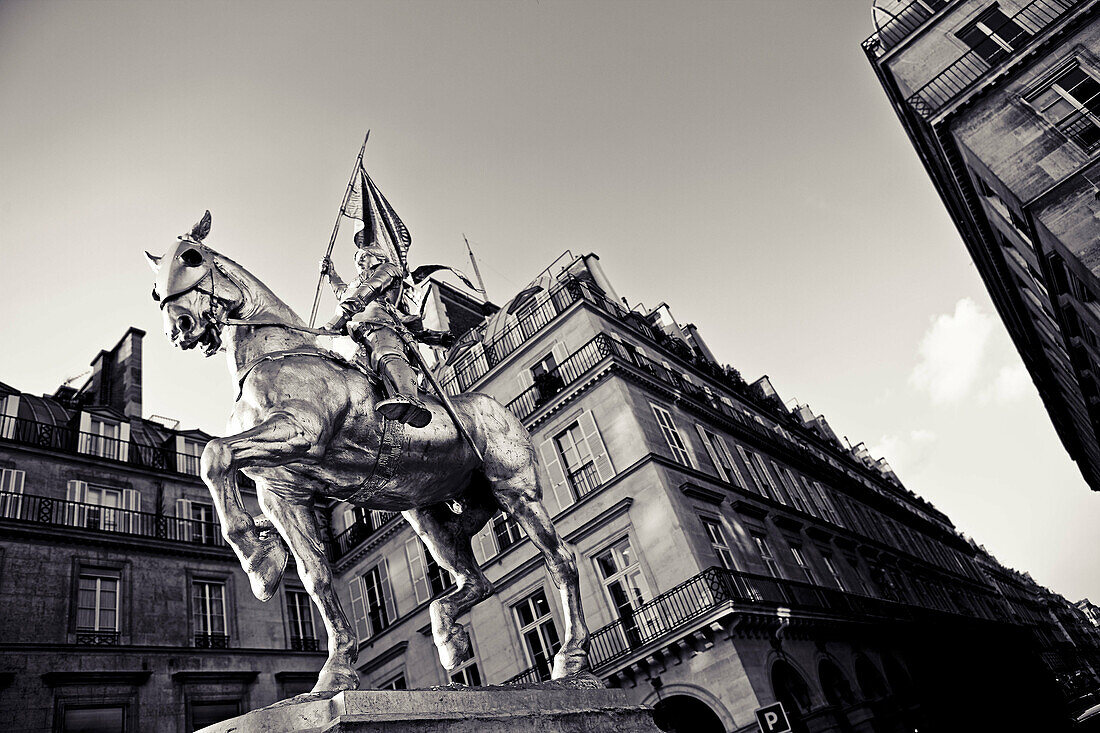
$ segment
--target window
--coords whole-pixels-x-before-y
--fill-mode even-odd
[[[380,567],[376,566],[368,571],[363,577],[363,581],[365,592],[364,598],[368,620],[374,635],[388,626],[393,620],[387,608],[386,597],[389,591],[388,587],[384,587]]]
[[[523,535],[518,524],[512,517],[507,515],[502,512],[494,517],[491,523],[492,528],[497,544],[498,552],[502,552],[519,542],[522,539]]]
[[[472,687],[476,687],[482,685],[482,679],[476,661],[472,659],[466,662],[449,675],[452,682]]]
[[[237,699],[230,700],[190,700],[188,704],[191,723],[191,730],[197,730],[240,715],[242,711],[241,701]]]
[[[396,618],[396,610],[389,581],[387,561],[383,560],[371,567],[360,578],[353,578],[349,584],[351,597],[353,618],[359,641],[364,641],[379,633],[391,624]]]
[[[201,544],[216,544],[221,536],[216,523],[213,505],[208,503],[190,501],[190,508],[191,526],[190,541]]]
[[[733,556],[731,551],[722,526],[719,520],[706,517],[700,517],[709,538],[712,548],[720,563],[725,568],[731,570],[736,569]]]
[[[752,536],[763,564],[770,575],[777,578],[782,577],[780,573],[776,562],[767,541],[765,537],[761,535],[753,534]]]
[[[314,629],[313,609],[310,597],[304,590],[287,590],[286,595],[288,618],[290,629],[290,646],[291,650],[310,651],[317,651],[318,647]]]
[[[998,63],[1024,44],[1031,38],[1030,34],[1009,18],[995,4],[955,34],[979,56],[992,66]]]
[[[595,557],[596,566],[615,615],[621,623],[621,627],[629,644],[635,646],[641,643],[642,633],[634,613],[645,603],[647,588],[636,557],[633,552],[628,538],[623,538]]]
[[[550,680],[554,656],[560,648],[560,642],[544,590],[541,588],[513,606],[514,614],[529,662],[535,669],[541,681]]]
[[[685,466],[692,466],[690,455],[683,439],[675,425],[669,412],[665,409],[656,405],[651,405],[666,441],[675,460]]]
[[[405,550],[412,578],[414,591],[418,603],[422,603],[442,593],[455,584],[449,572],[440,567],[434,558],[418,537],[412,537],[406,541]]]
[[[614,469],[592,412],[583,410],[578,416],[575,422],[554,436],[543,441],[540,447],[540,455],[549,480],[550,491],[546,493],[546,499],[554,498],[557,508],[548,501],[548,510],[553,513],[568,506],[594,490],[614,476]]]
[[[220,581],[194,581],[192,589],[192,609],[194,624],[195,646],[201,648],[228,648],[228,638],[226,626],[225,583]]]
[[[847,589],[833,562],[831,555],[821,551],[821,556],[828,573],[837,587],[842,590],[847,590]]]
[[[62,719],[60,729],[64,733],[116,733],[126,730],[126,705],[73,705],[65,704],[61,712]]]
[[[0,517],[7,518],[19,518],[22,512],[25,475],[24,470],[8,469],[1,469],[0,474]]]
[[[774,500],[778,500],[778,493],[775,485],[771,477],[768,473],[761,457],[756,454],[746,450],[738,445],[738,450],[746,464],[756,483],[760,494]]]
[[[792,544],[790,547],[792,555],[796,564],[803,574],[808,582],[816,585],[818,582],[814,574],[812,569],[808,564],[803,554],[800,546]]]
[[[407,683],[404,674],[402,673],[394,677],[379,685],[379,689],[399,690],[403,690],[407,689]]]
[[[1059,130],[1086,152],[1091,152],[1100,146],[1100,84],[1075,61],[1052,80],[1028,96],[1027,100]]]
[[[696,427],[706,451],[720,478],[724,481],[736,484],[740,487],[745,488],[745,483],[732,457],[724,440],[718,435],[698,423]]]
[[[555,345],[555,349],[531,367],[530,371],[533,385],[536,389],[536,404],[540,406],[564,389],[565,384],[561,374],[557,370],[560,363],[558,357],[559,345]]]
[[[117,460],[120,454],[120,426],[118,422],[105,420],[95,417],[90,417],[90,423],[89,432],[81,436],[83,445],[82,452]]]
[[[555,444],[562,461],[567,480],[575,498],[580,498],[590,493],[601,484],[589,444],[582,434],[579,421],[568,427],[554,438]]]
[[[183,453],[179,456],[180,462],[179,468],[180,472],[198,476],[200,472],[200,460],[205,444],[201,442],[189,439],[183,439]]]
[[[119,576],[94,573],[81,573],[78,578],[78,584],[76,610],[76,643],[81,644],[117,644],[119,628]]]

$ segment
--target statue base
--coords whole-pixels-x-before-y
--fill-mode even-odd
[[[457,686],[412,690],[345,691],[328,698],[323,695],[303,695],[206,727],[195,733],[510,733],[518,731],[537,733],[658,733],[649,708],[629,704],[622,690],[543,688],[532,685],[518,688],[506,686],[475,688]]]

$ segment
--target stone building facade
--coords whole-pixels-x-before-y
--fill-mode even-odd
[[[1062,442],[1093,490],[1100,490],[1100,174],[1100,21],[1096,0],[876,0],[873,9],[877,31],[862,45],[895,111],[959,231],[1003,321],[1035,383]]]
[[[801,731],[1016,730],[1050,731],[1060,697],[1032,629],[1042,617],[1014,618],[984,572],[984,559],[940,511],[904,488],[885,461],[842,444],[824,418],[803,404],[788,410],[766,376],[748,385],[734,369],[719,365],[695,328],[675,321],[668,307],[626,309],[594,256],[565,255],[523,292],[468,333],[437,372],[449,392],[478,391],[493,395],[522,419],[534,438],[547,510],[576,552],[596,674],[638,702],[653,705],[665,730],[756,731],[754,709],[781,700]],[[341,598],[361,639],[359,664],[364,686],[403,688],[447,684],[497,684],[545,679],[561,633],[562,611],[541,557],[515,524],[500,515],[474,539],[474,552],[497,592],[461,619],[472,631],[475,658],[451,676],[439,665],[429,632],[428,604],[452,584],[400,517],[338,505],[332,507],[333,555]],[[462,297],[446,287],[434,319],[447,326],[447,309]]]
[[[184,732],[309,689],[324,658],[325,634],[291,568],[277,598],[263,605],[253,597],[237,559],[222,539],[207,489],[198,477],[198,457],[210,436],[142,417],[141,362],[142,331],[131,328],[114,348],[99,352],[89,381],[81,390],[63,387],[51,396],[35,396],[0,383],[0,644],[0,729],[16,731],[145,731]],[[245,488],[244,499],[258,512],[255,495]]]

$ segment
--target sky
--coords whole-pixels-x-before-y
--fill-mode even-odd
[[[322,257],[363,135],[370,128],[366,166],[413,233],[412,262],[467,265],[463,233],[476,250],[490,299],[503,302],[564,251],[597,253],[615,288],[632,303],[668,303],[679,321],[696,323],[715,355],[751,380],[767,373],[784,400],[810,404],[842,435],[890,461],[906,486],[935,504],[1002,561],[1072,599],[1100,597],[1100,555],[1094,551],[1100,504],[1066,454],[960,240],[859,46],[873,30],[869,0],[416,2],[108,2],[0,0],[0,380],[26,392],[51,393],[134,326],[144,330],[144,410],[220,435],[236,393],[223,358],[173,350],[164,335],[143,250],[161,254],[210,208],[214,223],[207,243],[250,269],[307,318]],[[345,275],[353,272],[349,226],[333,257]]]

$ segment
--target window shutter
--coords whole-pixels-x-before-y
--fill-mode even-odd
[[[696,423],[696,428],[702,443],[713,464],[718,475],[723,481],[729,481],[729,478],[710,440],[708,440],[705,430],[701,424]]]
[[[141,516],[136,513],[141,511],[141,495],[139,491],[131,489],[123,489],[123,507],[122,520],[120,523],[120,527],[123,532],[134,533],[141,533]]]
[[[361,577],[353,577],[349,583],[353,619],[356,632],[359,641],[364,641],[370,637],[369,626],[368,628],[362,583]]]
[[[733,475],[736,479],[738,485],[742,488],[749,488],[740,471],[735,460],[728,447],[727,442],[723,439],[719,440],[720,447],[728,460],[728,464],[732,471]]]
[[[191,500],[181,498],[176,500],[175,505],[175,513],[178,520],[176,524],[179,537],[177,538],[183,541],[191,541],[191,532],[192,528],[191,521],[192,517],[191,510]]]
[[[760,484],[760,480],[756,473],[756,469],[749,457],[749,456],[742,446],[737,445],[737,450],[747,469],[753,485],[745,487],[756,491],[758,493],[763,493],[763,489]]]
[[[384,557],[378,565],[379,578],[386,611],[391,624],[396,620],[397,616],[396,610],[393,598],[393,592],[389,582],[388,569],[388,562]]]
[[[405,551],[412,578],[415,595],[418,603],[424,603],[430,596],[430,591],[427,580],[422,546],[420,540],[415,536],[408,539],[405,544]]]
[[[354,523],[355,519],[353,511],[349,506],[343,509],[341,516],[342,516],[344,530],[349,529]]]
[[[569,356],[569,353],[565,345],[559,341],[555,341],[552,347],[552,352],[556,363],[559,367]]]
[[[82,481],[74,480],[69,480],[67,486],[67,501],[81,504],[86,501],[87,489],[87,483]],[[66,524],[73,526],[83,526],[85,523],[86,511],[86,507],[72,504],[66,506]]]
[[[488,524],[472,537],[472,543],[475,559],[480,564],[485,562],[496,554],[495,547],[492,536],[491,524]]]
[[[542,441],[540,449],[543,463],[549,479],[551,492],[557,503],[559,510],[573,503],[573,497],[569,488],[566,484],[566,479],[559,455],[553,439],[552,438]]]
[[[585,440],[601,483],[608,481],[614,476],[614,471],[605,446],[595,422],[594,417],[591,411],[585,411],[578,419],[578,424]]]
[[[530,369],[521,369],[517,375],[517,379],[521,394],[533,386],[534,382],[533,376]]]

